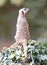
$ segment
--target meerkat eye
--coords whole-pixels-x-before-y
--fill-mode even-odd
[[[23,9],[26,10],[26,9],[27,8]]]

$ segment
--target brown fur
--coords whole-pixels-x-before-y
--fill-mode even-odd
[[[17,21],[17,26],[16,33],[15,37],[16,43],[15,43],[10,47],[14,48],[18,45],[15,44],[22,45],[23,46],[25,55],[25,59],[27,56],[27,47],[26,49],[29,38],[30,40],[30,35],[28,25],[25,15],[28,11],[28,8],[25,9],[23,8],[19,10],[19,13]]]

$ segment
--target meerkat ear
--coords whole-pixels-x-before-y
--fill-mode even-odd
[[[22,13],[23,14],[24,14],[23,10]]]

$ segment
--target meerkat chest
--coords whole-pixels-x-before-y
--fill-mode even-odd
[[[22,18],[18,20],[17,23],[17,29],[18,31],[23,29],[27,29],[28,28],[28,24],[26,18]]]

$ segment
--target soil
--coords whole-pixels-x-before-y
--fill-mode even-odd
[[[12,41],[11,39],[10,41],[5,39],[0,39],[0,50],[4,48],[2,47],[7,47],[7,48],[11,46],[14,42],[14,40]]]

